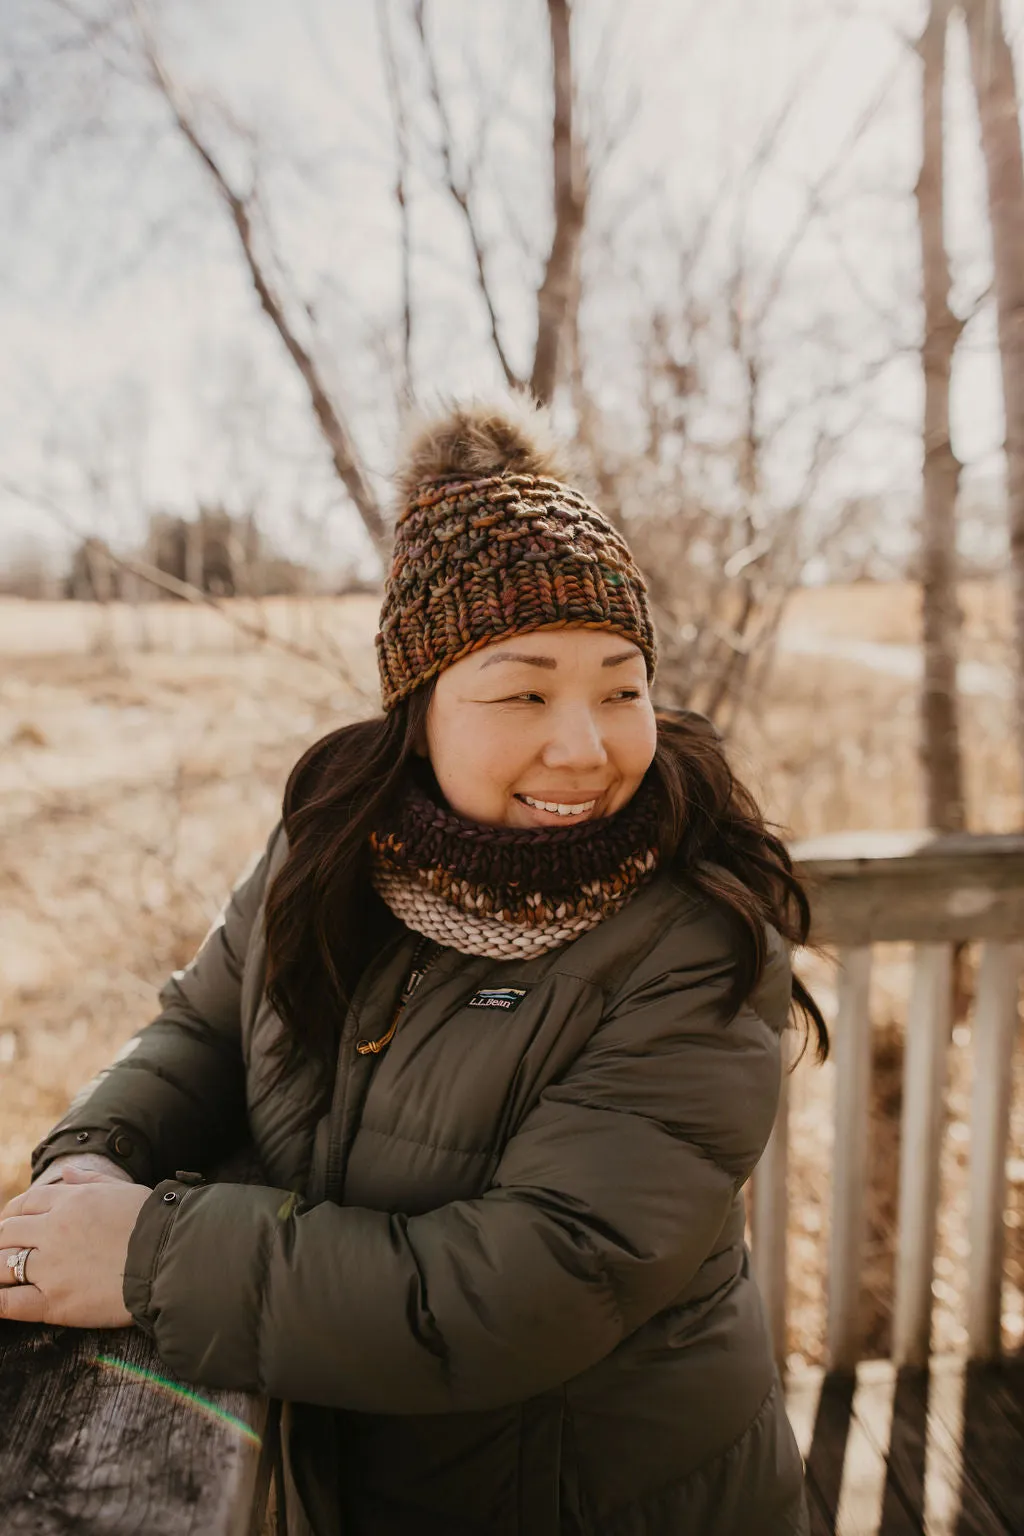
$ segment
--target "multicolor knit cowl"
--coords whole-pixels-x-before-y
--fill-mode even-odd
[[[653,785],[648,778],[627,805],[614,815],[564,828],[520,828],[485,825],[463,819],[442,806],[418,784],[411,784],[390,823],[371,835],[373,885],[393,913],[412,930],[439,944],[467,954],[502,959],[529,958],[567,944],[620,910],[653,875],[657,867],[658,805]]]

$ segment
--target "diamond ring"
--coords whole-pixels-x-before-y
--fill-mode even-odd
[[[28,1255],[32,1250],[24,1247],[15,1254],[8,1255],[6,1262],[14,1276],[15,1284],[26,1284],[25,1266]]]

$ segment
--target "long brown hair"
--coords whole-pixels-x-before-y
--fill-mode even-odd
[[[422,741],[433,683],[416,690],[382,718],[341,727],[313,744],[293,768],[285,788],[283,818],[289,852],[268,893],[266,908],[267,955],[266,992],[285,1025],[288,1057],[304,1057],[332,1065],[340,1023],[359,977],[380,942],[388,918],[369,881],[368,835],[407,785]],[[782,840],[768,829],[752,795],[736,780],[714,727],[701,716],[682,711],[657,711],[657,748],[652,766],[661,797],[659,844],[661,868],[671,868],[731,916],[736,930],[736,966],[724,1009],[731,1018],[756,987],[766,963],[769,922],[791,943],[806,943],[810,925],[809,901]],[[826,1059],[829,1033],[819,1007],[801,981],[794,979],[793,1004],[804,1020],[805,1038],[815,1035],[818,1060]]]

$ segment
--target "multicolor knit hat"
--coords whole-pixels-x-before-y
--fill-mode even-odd
[[[376,642],[385,711],[468,653],[511,635],[558,627],[593,628],[621,633],[639,647],[653,678],[656,647],[644,580],[623,538],[568,479],[544,418],[523,395],[494,406],[458,406],[421,429],[407,449],[398,481],[401,508]]]

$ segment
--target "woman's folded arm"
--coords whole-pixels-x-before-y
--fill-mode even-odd
[[[489,1191],[413,1217],[327,1203],[309,1206],[293,1193],[258,1187],[161,1185],[143,1208],[129,1247],[124,1292],[125,1303],[174,1372],[197,1383],[262,1391],[282,1398],[379,1413],[473,1411],[525,1399],[584,1371],[681,1294],[713,1247],[772,1127],[780,1079],[779,1034],[748,1006],[726,1023],[719,1005],[727,976],[711,967],[697,979],[661,976],[598,1030],[570,1073],[547,1089],[506,1147]],[[709,1120],[705,1104],[709,1084],[727,1080],[726,1111]]]

